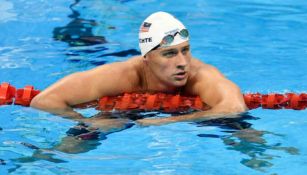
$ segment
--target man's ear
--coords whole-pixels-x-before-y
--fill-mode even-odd
[[[147,55],[144,55],[143,57],[143,61],[146,62],[147,62]]]

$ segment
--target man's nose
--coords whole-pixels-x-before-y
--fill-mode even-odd
[[[177,62],[177,68],[180,69],[184,69],[188,63],[187,58],[180,52],[177,56],[177,60],[176,58]]]

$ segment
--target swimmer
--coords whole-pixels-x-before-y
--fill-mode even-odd
[[[119,62],[103,65],[88,71],[74,73],[65,77],[52,85],[43,91],[32,100],[31,106],[35,108],[83,122],[87,122],[97,126],[102,126],[107,124],[102,121],[98,121],[98,117],[90,118],[85,119],[82,115],[73,110],[72,106],[78,104],[95,100],[103,96],[114,96],[119,95],[125,92],[130,93],[134,92],[141,93],[178,93],[186,95],[195,95],[200,96],[203,102],[210,106],[209,110],[184,115],[161,118],[147,118],[136,120],[140,125],[156,125],[174,122],[187,121],[203,120],[228,116],[233,116],[247,110],[243,97],[238,86],[223,76],[221,72],[213,66],[202,62],[198,59],[193,57],[191,53],[191,47],[189,41],[190,36],[187,28],[176,18],[170,14],[165,12],[156,12],[147,17],[141,25],[139,32],[139,46],[141,51],[141,55],[129,59],[123,62]]]

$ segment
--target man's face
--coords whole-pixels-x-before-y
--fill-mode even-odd
[[[152,73],[159,79],[161,83],[163,83],[168,86],[180,87],[185,85],[187,81],[190,68],[191,55],[190,50],[190,46],[187,40],[186,42],[174,46],[166,47],[162,47],[152,51],[147,54],[146,57],[147,64]]]

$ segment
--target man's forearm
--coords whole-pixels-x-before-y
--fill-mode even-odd
[[[68,107],[67,107],[63,109],[56,109],[52,108],[54,109],[48,108],[38,108],[34,106],[31,107],[33,107],[50,113],[64,117],[64,118],[76,120],[84,118],[81,114],[73,110],[72,108]]]
[[[177,122],[180,121],[192,121],[203,120],[207,120],[219,118],[223,117],[230,114],[228,114],[219,112],[220,113],[213,112],[215,111],[207,110],[209,111],[205,111],[195,112],[191,114],[182,115],[176,116],[172,116],[164,119],[169,119],[167,120]]]
[[[159,125],[177,122],[181,122],[186,121],[184,122],[190,121],[194,121],[192,122],[199,121],[210,120],[214,119],[223,118],[231,118],[238,117],[238,113],[239,114],[245,111],[236,112],[232,112],[220,111],[215,109],[211,109],[206,111],[195,112],[191,114],[182,115],[176,116],[167,117],[163,118],[150,118],[142,119],[137,121],[139,124],[144,126],[149,125]]]
[[[198,121],[209,120],[221,118],[234,116],[239,113],[230,113],[218,112],[218,113],[214,111],[209,110],[207,111],[195,112],[195,113],[183,115],[167,117],[165,118],[162,118],[162,120],[164,119],[166,123],[167,122],[170,123],[174,122],[187,121]]]
[[[73,108],[64,103],[60,103],[55,101],[49,101],[45,99],[43,100],[38,99],[40,98],[34,98],[31,102],[30,106],[34,108],[38,109],[54,114],[62,116],[62,117],[76,120],[77,119],[82,119],[83,117],[82,115],[74,111]]]
[[[75,120],[82,119],[84,118],[81,114],[73,110],[73,109],[69,107],[64,109],[58,110],[60,109],[49,110],[45,110],[45,111],[58,115],[62,116],[62,117]]]

